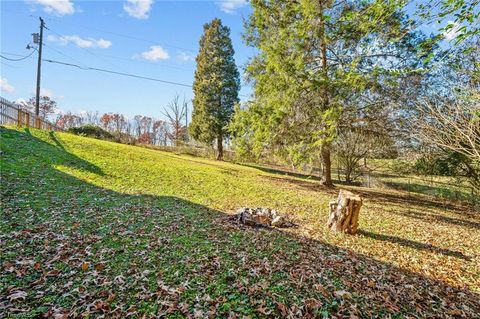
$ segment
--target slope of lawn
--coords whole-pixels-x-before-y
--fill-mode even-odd
[[[337,318],[376,317],[407,318],[439,317],[480,318],[480,215],[467,207],[434,203],[430,198],[392,190],[347,187],[366,198],[361,213],[360,234],[353,236],[331,234],[325,227],[328,202],[336,197],[338,189],[324,189],[308,178],[275,173],[265,169],[213,161],[102,141],[66,134],[9,127],[1,129],[0,292],[0,317],[107,317],[238,318],[246,317]],[[248,228],[232,222],[228,217],[242,206],[275,208],[294,219],[300,227],[285,230]]]

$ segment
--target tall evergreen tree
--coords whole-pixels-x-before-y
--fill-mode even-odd
[[[217,18],[204,25],[204,32],[200,40],[200,51],[196,58],[197,66],[193,86],[194,92],[192,121],[189,127],[189,131],[192,137],[199,141],[210,144],[216,141],[217,145],[217,159],[221,160],[223,156],[223,139],[228,136],[228,125],[232,117],[235,104],[239,102],[238,93],[240,86],[239,73],[235,64],[234,57],[234,50],[229,36],[231,31],[227,26],[223,26],[220,19]]]
[[[251,62],[246,71],[255,85],[255,98],[244,112],[237,112],[233,128],[237,144],[259,154],[267,147],[295,164],[302,162],[316,162],[319,158],[322,165],[322,184],[332,185],[331,170],[331,144],[335,136],[338,122],[346,106],[357,99],[354,95],[363,95],[368,97],[369,93],[378,88],[380,83],[394,82],[395,71],[404,66],[406,60],[399,43],[408,39],[408,22],[401,11],[405,1],[361,0],[311,0],[283,1],[251,0],[253,12],[246,24],[246,43],[258,49],[258,54]]]

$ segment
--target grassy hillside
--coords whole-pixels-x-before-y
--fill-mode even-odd
[[[310,179],[274,173],[265,169],[201,159],[59,133],[1,127],[1,185],[2,205],[0,213],[0,317],[33,317],[40,314],[55,315],[125,317],[128,313],[134,317],[160,315],[173,318],[194,317],[267,317],[271,316],[314,317],[456,317],[475,318],[480,312],[480,219],[478,214],[454,205],[439,205],[427,198],[396,191],[349,187],[366,198],[361,213],[360,234],[356,236],[333,235],[325,228],[328,202],[336,197],[338,190],[323,189]],[[285,230],[253,229],[238,226],[229,220],[229,214],[244,206],[276,208],[299,223],[299,228]]]

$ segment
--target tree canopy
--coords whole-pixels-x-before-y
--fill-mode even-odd
[[[405,1],[316,1],[310,0],[277,2],[254,0],[252,4],[253,12],[246,24],[245,40],[248,44],[257,48],[259,52],[251,61],[246,71],[255,86],[254,99],[243,111],[237,113],[232,129],[235,133],[235,143],[240,150],[259,155],[267,149],[272,150],[293,163],[321,161],[323,184],[332,185],[330,155],[331,144],[337,134],[338,124],[347,109],[353,107],[357,115],[366,115],[371,106],[380,104],[374,100],[381,90],[383,95],[401,82],[397,78],[413,76],[417,68],[421,67],[420,50],[412,44],[418,36],[408,32],[408,21],[402,11]],[[357,117],[357,125],[362,125],[361,116]]]

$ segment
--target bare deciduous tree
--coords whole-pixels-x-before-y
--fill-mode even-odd
[[[368,102],[364,102],[361,105],[355,104],[345,109],[343,113],[337,129],[337,138],[333,144],[338,161],[339,167],[343,169],[345,176],[345,180],[348,184],[353,181],[363,174],[373,169],[366,166],[366,158],[377,158],[395,155],[397,154],[393,137],[397,131],[394,124],[394,119],[391,114],[394,112],[393,106],[388,106],[388,102],[381,100],[375,100],[376,103]],[[361,165],[361,159],[365,159],[363,167]]]
[[[414,126],[415,134],[418,139],[427,145],[431,145],[441,150],[460,154],[465,159],[462,164],[466,167],[466,175],[474,187],[480,188],[480,93],[474,92],[465,98],[451,100],[436,96],[418,103],[418,116],[414,121]]]
[[[433,101],[424,101],[419,104],[419,116],[415,122],[417,130],[417,136],[422,140],[435,145],[440,148],[450,150],[464,155],[472,160],[480,161],[480,93],[468,100],[445,101],[444,99],[437,98]]]
[[[173,99],[164,109],[164,114],[168,119],[171,130],[169,133],[169,137],[173,144],[177,146],[180,141],[186,141],[187,128],[185,124],[187,113],[187,107],[188,103],[185,99],[181,103],[179,96],[175,95]]]
[[[155,145],[160,145],[165,146],[167,145],[168,135],[169,134],[168,129],[168,124],[164,121],[160,120],[156,120],[153,124],[153,136],[152,143]]]

